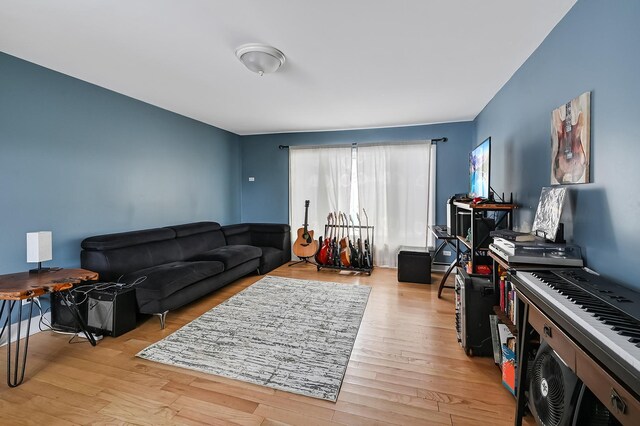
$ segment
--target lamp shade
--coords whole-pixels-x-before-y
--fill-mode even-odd
[[[281,51],[273,47],[254,43],[240,46],[236,51],[236,55],[241,62],[250,70],[261,75],[265,73],[271,73],[276,71],[285,63],[285,56]]]
[[[40,231],[38,232],[31,232],[27,233],[27,262],[42,262],[52,260],[52,231]]]

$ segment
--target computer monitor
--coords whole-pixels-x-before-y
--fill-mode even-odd
[[[490,148],[491,138],[489,136],[469,154],[469,166],[470,186],[469,197],[472,198],[480,197],[485,198],[489,198],[490,188]]]

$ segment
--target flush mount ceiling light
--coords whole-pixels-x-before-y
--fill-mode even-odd
[[[255,43],[241,45],[236,51],[236,55],[241,62],[250,70],[262,76],[265,73],[271,73],[276,71],[285,63],[285,55],[279,50],[273,47]]]

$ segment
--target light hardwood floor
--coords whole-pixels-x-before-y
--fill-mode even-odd
[[[458,344],[454,329],[453,290],[444,290],[442,299],[437,299],[437,285],[397,283],[396,269],[377,268],[370,277],[325,270],[318,272],[315,267],[300,265],[289,267],[285,265],[269,275],[369,285],[372,290],[338,400],[334,403],[219,377],[168,366],[136,358],[135,353],[172,332],[258,280],[259,276],[246,277],[180,310],[168,314],[166,330],[160,330],[157,318],[148,318],[134,330],[117,338],[105,337],[94,349],[87,343],[68,344],[68,337],[46,331],[31,337],[25,383],[11,390],[4,381],[6,350],[1,347],[0,364],[0,424],[163,424],[322,425],[329,424],[512,425],[515,400],[501,384],[499,371],[490,358],[468,358]],[[440,278],[434,272],[434,284]]]

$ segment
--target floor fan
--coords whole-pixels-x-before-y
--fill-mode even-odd
[[[543,341],[540,346],[534,360],[530,376],[529,389],[529,407],[539,425],[550,426],[572,426],[573,418],[577,408],[576,404],[582,383],[547,343]]]
[[[535,357],[529,376],[529,407],[533,414],[537,424],[547,426],[616,426],[620,424],[609,411],[578,378],[567,366],[547,342],[543,341]]]

